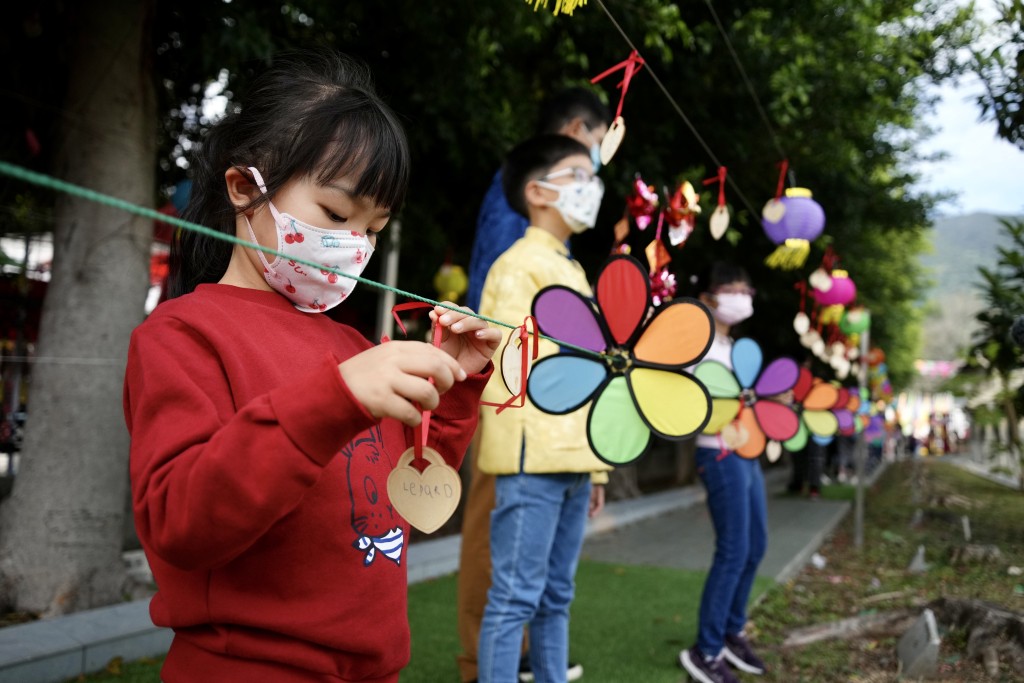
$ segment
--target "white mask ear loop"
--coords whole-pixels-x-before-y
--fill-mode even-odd
[[[279,214],[273,204],[268,199],[268,203],[275,221],[275,233],[277,237],[276,251],[281,252],[281,239],[279,226],[280,222]],[[267,194],[266,186],[262,177],[258,170],[254,167],[248,167],[248,169],[253,175],[257,185],[263,195]],[[259,258],[265,268],[271,272],[272,265],[277,263],[281,258],[278,254],[272,264],[268,261],[264,253],[261,249],[256,249]],[[251,238],[254,244],[260,244],[247,216],[243,215]]]

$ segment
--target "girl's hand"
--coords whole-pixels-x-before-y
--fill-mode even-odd
[[[484,321],[461,311],[472,312],[467,308],[455,310],[436,305],[429,315],[432,323],[440,324],[443,341],[440,348],[452,356],[467,374],[475,374],[481,372],[490,360],[500,344],[502,339],[501,331],[491,327]],[[454,306],[450,301],[444,304]]]
[[[421,410],[434,410],[438,405],[440,396],[456,383],[465,379],[467,374],[451,356],[427,343],[416,341],[392,341],[368,349],[339,364],[338,370],[353,396],[376,418],[392,417],[409,426],[418,426],[421,421]]]

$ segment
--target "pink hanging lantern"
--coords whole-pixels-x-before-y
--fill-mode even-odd
[[[826,291],[814,288],[812,294],[819,306],[832,306],[837,305],[844,306],[855,300],[857,292],[855,284],[845,270],[836,269],[831,272],[831,287]]]

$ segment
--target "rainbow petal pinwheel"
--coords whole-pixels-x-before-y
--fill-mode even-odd
[[[571,350],[545,357],[533,365],[528,380],[528,398],[542,411],[554,414],[571,413],[592,400],[587,422],[587,434],[592,451],[602,460],[615,466],[633,462],[649,450],[653,434],[676,441],[696,434],[707,424],[711,411],[709,391],[682,368],[701,360],[711,345],[714,324],[706,307],[692,299],[676,299],[661,307],[648,319],[650,304],[650,284],[645,270],[634,258],[616,254],[605,264],[596,281],[596,304],[575,291],[561,286],[546,287],[535,296],[531,309],[541,331],[546,335],[595,353],[591,355]]]
[[[831,410],[835,405],[839,395],[838,388],[832,384],[816,379],[808,369],[801,368],[797,384],[793,387],[794,399],[797,404],[796,410],[800,418],[799,428],[796,435],[783,443],[783,447],[792,452],[797,452],[803,449],[811,436],[818,444],[825,445],[831,442],[839,428],[838,418]]]
[[[792,408],[770,398],[793,389],[799,379],[799,367],[793,359],[784,357],[775,360],[762,370],[763,354],[759,345],[752,339],[744,338],[734,342],[731,357],[733,369],[717,361],[705,361],[695,369],[694,374],[709,390],[713,399],[712,415],[703,432],[709,434],[730,433],[734,436],[726,440],[727,445],[743,457],[756,458],[765,450],[768,439],[783,442],[796,436],[801,422]]]
[[[855,389],[849,389],[839,386],[837,402],[832,411],[837,418],[839,427],[839,434],[846,436],[851,436],[859,432],[861,424],[856,416],[860,408],[861,402],[859,391]]]

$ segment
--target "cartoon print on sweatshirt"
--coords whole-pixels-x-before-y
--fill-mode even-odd
[[[380,426],[374,426],[356,438],[342,449],[341,454],[347,458],[346,472],[351,505],[351,524],[357,535],[354,547],[365,553],[363,563],[368,566],[374,562],[378,552],[399,565],[404,545],[404,535],[400,519],[387,497],[387,478],[393,466],[384,449]]]

